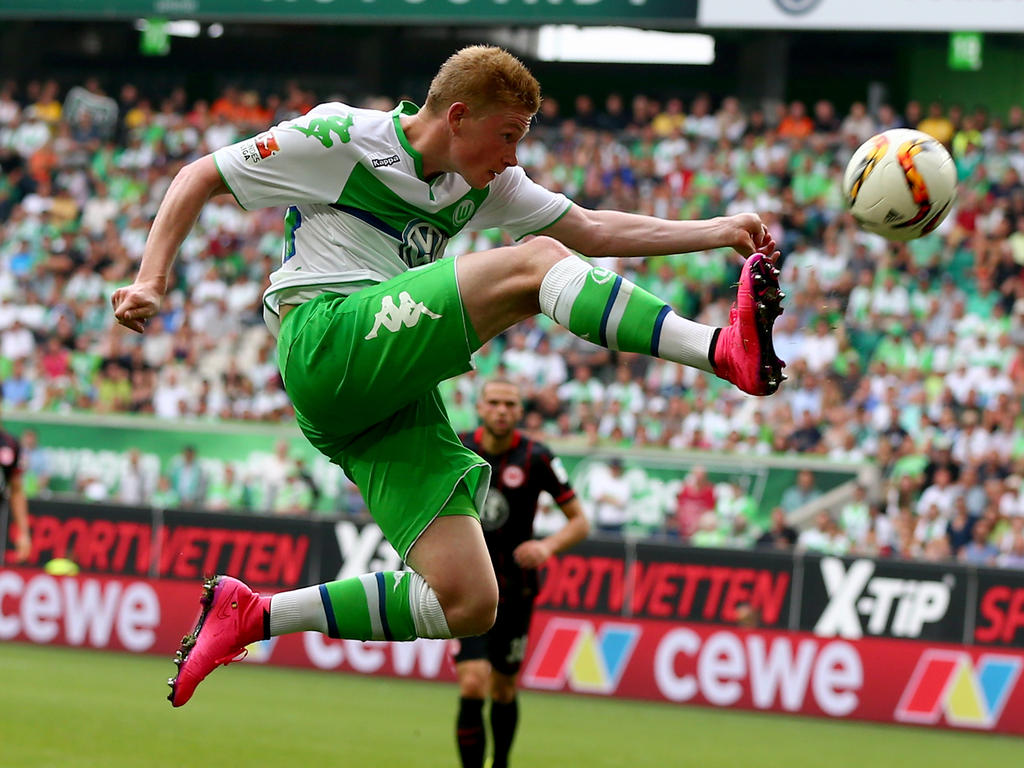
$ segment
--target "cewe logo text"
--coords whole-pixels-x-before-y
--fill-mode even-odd
[[[37,644],[64,643],[74,646],[86,644],[96,648],[119,647],[136,652],[149,650],[154,644],[161,614],[159,597],[151,586],[143,581],[122,582],[80,578],[57,578],[44,574],[23,578],[18,572],[0,572],[0,640],[23,638]]]

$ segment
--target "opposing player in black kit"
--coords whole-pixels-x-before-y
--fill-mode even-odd
[[[0,427],[0,505],[6,505],[6,510],[0,507],[0,523],[13,522],[17,530],[17,535],[13,542],[15,546],[13,557],[14,562],[24,562],[31,552],[31,542],[27,499],[22,483],[21,448],[19,441]],[[0,526],[0,549],[3,548],[4,528]]]
[[[490,487],[481,517],[485,538],[498,581],[499,599],[495,624],[485,635],[463,638],[455,658],[461,699],[457,722],[457,741],[463,768],[482,768],[487,741],[483,717],[484,699],[491,698],[490,720],[493,748],[492,768],[505,768],[518,720],[517,675],[523,658],[534,603],[538,590],[537,568],[552,555],[569,548],[587,536],[589,525],[562,465],[547,447],[529,438],[515,428],[523,414],[519,387],[507,381],[491,380],[482,386],[477,405],[481,427],[460,437],[465,445],[490,463],[492,469]],[[533,539],[533,525],[540,492],[549,492],[569,522],[554,534],[542,539]]]

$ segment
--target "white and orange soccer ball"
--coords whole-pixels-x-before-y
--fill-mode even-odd
[[[843,189],[849,210],[861,228],[891,240],[908,241],[933,231],[947,216],[955,201],[957,176],[954,162],[947,150],[936,140],[923,132],[911,129],[893,129],[873,136],[856,150],[845,169]]]

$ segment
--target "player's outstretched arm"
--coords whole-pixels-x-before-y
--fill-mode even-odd
[[[562,218],[540,233],[554,238],[585,256],[651,256],[693,252],[725,247],[732,248],[745,258],[756,251],[771,256],[775,249],[775,243],[760,217],[752,212],[701,220],[673,221],[650,216],[615,211],[591,210],[574,204]]]
[[[523,568],[537,568],[552,555],[567,550],[584,539],[589,534],[590,526],[578,497],[574,497],[560,506],[567,519],[566,525],[556,532],[541,540],[529,540],[518,546],[513,554],[518,565]]]
[[[144,330],[146,320],[158,312],[166,290],[171,266],[178,250],[195,223],[203,206],[212,196],[229,192],[222,179],[211,155],[207,155],[183,168],[175,177],[160,205],[147,239],[139,272],[133,284],[118,289],[112,294],[111,301],[116,320],[126,327],[140,333]]]
[[[18,527],[18,538],[15,543],[15,562],[22,562],[27,559],[31,551],[31,538],[29,522],[27,497],[24,490],[21,472],[17,471],[11,478],[9,496],[9,504],[13,521]]]

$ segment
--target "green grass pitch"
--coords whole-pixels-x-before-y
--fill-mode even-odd
[[[453,729],[457,690],[451,685],[236,664],[215,672],[186,707],[175,711],[165,699],[172,662],[156,657],[0,643],[0,765],[4,768],[144,768],[192,766],[225,768],[326,767],[379,768],[402,766],[429,768],[457,766]],[[1024,739],[710,709],[527,692],[521,697],[521,724],[513,754],[514,764],[523,768],[661,768],[683,766],[706,768],[903,768],[921,764],[929,768],[1013,765],[1024,760]]]

